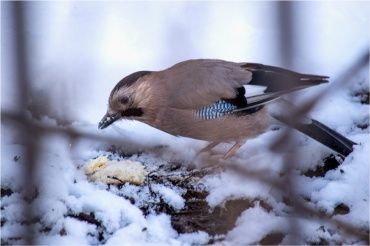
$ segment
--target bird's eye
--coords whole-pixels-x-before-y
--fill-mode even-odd
[[[120,100],[121,103],[123,104],[127,104],[129,100],[127,97],[122,97]]]

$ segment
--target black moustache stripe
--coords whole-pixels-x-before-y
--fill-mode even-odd
[[[140,108],[130,108],[122,112],[122,116],[125,117],[139,117],[143,115],[143,110]]]

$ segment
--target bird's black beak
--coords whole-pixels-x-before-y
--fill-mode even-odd
[[[110,116],[107,112],[99,123],[98,126],[99,129],[103,129],[107,127],[120,118],[121,118],[120,114],[118,113],[111,115]]]

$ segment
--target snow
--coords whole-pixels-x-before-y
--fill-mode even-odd
[[[183,208],[184,208],[185,204],[184,200],[181,195],[181,194],[176,193],[176,191],[166,187],[155,185],[156,186],[152,187],[154,191],[158,192],[158,193],[166,203],[173,207],[174,209],[179,210]]]
[[[261,207],[257,205],[257,207],[249,209],[242,213],[236,223],[236,227],[227,234],[226,240],[231,243],[244,244],[255,244],[261,239],[261,235],[265,235],[271,232],[275,233],[288,231],[288,223],[282,218],[266,212]],[[246,227],[249,230],[245,230]]]
[[[33,213],[39,217],[36,228],[49,228],[48,232],[38,234],[37,243],[44,244],[96,244],[99,232],[103,235],[106,244],[116,244],[129,245],[133,244],[160,245],[205,244],[212,237],[203,231],[179,234],[172,228],[169,215],[152,210],[146,215],[139,209],[145,206],[153,206],[161,201],[174,209],[179,211],[185,207],[184,190],[165,183],[140,186],[128,184],[118,187],[90,182],[84,171],[85,165],[92,159],[102,155],[118,160],[125,158],[105,150],[106,144],[85,140],[71,146],[67,138],[58,134],[44,136],[40,141],[40,156],[38,156],[38,171],[35,178],[38,189],[38,195],[32,203]],[[319,219],[300,217],[294,219],[289,215],[291,208],[284,200],[285,195],[275,186],[265,182],[265,179],[283,182],[286,165],[284,158],[292,154],[291,148],[279,153],[269,151],[270,143],[280,135],[281,131],[269,131],[256,138],[249,140],[232,160],[233,165],[255,173],[263,173],[264,180],[257,177],[245,177],[230,170],[207,176],[202,180],[209,193],[207,201],[211,207],[221,206],[228,200],[240,199],[263,200],[273,208],[268,212],[256,201],[253,207],[245,210],[238,219],[234,228],[225,235],[224,244],[255,244],[270,233],[284,233],[283,243],[291,243],[297,240],[289,232],[291,223],[299,223],[299,242],[319,242],[321,237],[329,242],[364,243],[353,237],[345,237],[341,232],[329,233],[334,227]],[[367,129],[356,128],[356,122],[367,115],[363,111],[370,106],[358,102],[349,96],[347,86],[342,93],[337,93],[333,99],[340,107],[356,109],[359,114],[346,114],[347,120],[333,124],[345,135],[358,143],[353,153],[349,155],[337,169],[328,171],[324,177],[308,177],[301,174],[315,166],[331,151],[314,141],[296,132],[293,137],[294,150],[301,158],[294,166],[293,177],[295,185],[292,189],[296,194],[309,200],[310,206],[329,215],[334,213],[335,206],[345,204],[351,211],[346,214],[337,214],[332,217],[354,225],[366,232],[369,227],[369,158],[370,146]],[[22,143],[17,143],[15,129],[7,126],[2,136],[1,187],[11,189],[14,193],[1,199],[2,209],[1,218],[6,221],[2,228],[2,238],[20,238],[15,243],[21,243],[28,230],[23,221],[26,215],[24,209],[27,205],[22,188],[22,170],[25,164],[23,157],[24,148]],[[132,137],[135,128],[125,130],[115,127],[100,134],[111,137],[117,134],[132,139],[131,149],[137,147],[144,154],[127,156],[126,159],[144,163],[148,172],[158,172],[160,166],[168,165],[172,161],[181,160],[181,155],[187,155],[182,160],[184,165],[194,158],[196,152],[204,146],[203,142],[186,139],[179,139],[163,133],[159,138],[156,130],[147,131],[154,139],[144,143]],[[105,230],[98,232],[96,225],[70,217],[81,213],[92,214]],[[96,125],[84,124],[75,124],[70,127],[97,134]],[[338,110],[329,103],[312,112],[318,115],[322,111]],[[228,145],[217,146],[216,152],[224,152]],[[320,120],[331,122],[330,114]],[[178,151],[189,148],[188,152],[177,155]],[[57,124],[45,118],[45,124]],[[346,100],[341,99],[345,95]]]
[[[309,207],[339,221],[355,226],[359,232],[369,233],[369,166],[370,162],[369,105],[360,103],[362,99],[358,92],[369,92],[369,76],[367,70],[361,71],[343,86],[321,99],[309,114],[357,143],[353,152],[336,168],[329,171],[323,176],[305,176],[307,171],[323,165],[322,160],[332,153],[329,149],[295,131],[287,148],[272,152],[270,148],[271,143],[282,135],[282,130],[270,130],[253,139],[248,140],[230,161],[222,162],[226,170],[206,175],[200,182],[208,192],[206,200],[211,209],[224,205],[228,200],[247,199],[253,203],[241,213],[232,229],[224,234],[214,236],[202,231],[187,233],[177,232],[172,224],[170,215],[156,210],[160,205],[180,213],[186,206],[186,188],[180,188],[167,181],[138,185],[126,183],[118,186],[92,182],[84,172],[85,165],[101,155],[117,161],[128,160],[142,163],[149,174],[160,178],[166,176],[165,168],[179,162],[181,166],[179,173],[197,164],[197,168],[206,164],[216,166],[229,144],[221,144],[215,148],[216,156],[196,155],[207,142],[172,136],[139,122],[121,121],[102,131],[97,129],[97,124],[104,113],[110,89],[125,75],[137,70],[159,70],[185,59],[203,57],[239,61],[248,61],[279,65],[283,59],[275,51],[276,30],[274,3],[236,2],[228,4],[220,2],[140,2],[91,3],[87,2],[30,3],[32,10],[28,15],[31,24],[28,31],[32,49],[32,79],[30,108],[40,106],[41,112],[32,120],[45,125],[108,138],[108,142],[91,139],[73,139],[60,133],[44,134],[38,140],[37,170],[33,179],[37,187],[33,197],[26,197],[30,176],[25,171],[25,139],[17,129],[17,125],[2,121],[1,138],[1,188],[11,193],[1,196],[1,241],[13,244],[26,244],[30,231],[36,238],[35,244],[76,245],[104,244],[113,245],[197,245],[213,242],[228,245],[257,244],[270,233],[282,233],[282,244],[327,242],[331,244],[368,244],[324,219],[295,213],[287,199],[292,194]],[[299,22],[305,28],[296,38],[294,68],[303,72],[330,75],[332,82],[369,43],[369,4],[365,2],[307,2],[298,4]],[[13,28],[8,3],[2,3],[1,102],[2,111],[16,108],[18,93],[14,81],[16,75],[12,67]],[[294,102],[298,105],[327,87],[323,85],[294,94]],[[278,184],[284,184],[288,170],[295,185],[287,190],[281,190]],[[248,177],[227,168],[230,164],[250,173]],[[343,204],[349,208],[348,213],[337,213],[337,207]],[[256,93],[258,88],[247,88],[250,94]],[[287,163],[293,156],[300,156],[292,163]],[[32,227],[26,219],[31,213]],[[296,235],[291,233],[293,228],[299,228]],[[268,16],[267,20],[261,21],[260,16]]]

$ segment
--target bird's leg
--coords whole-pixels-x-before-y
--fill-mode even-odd
[[[237,141],[225,154],[223,157],[224,161],[225,160],[233,156],[240,148],[244,143],[246,141]]]
[[[195,160],[199,157],[201,153],[205,152],[209,152],[216,146],[221,142],[212,142],[210,143],[205,147],[200,150],[194,157],[193,161]],[[212,154],[211,152],[210,154]]]
[[[204,152],[206,152],[210,151],[221,142],[212,142],[198,152],[198,155]]]

